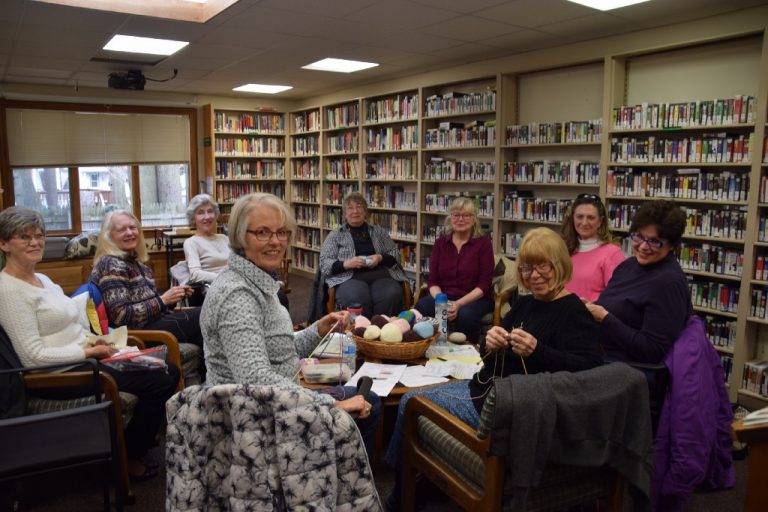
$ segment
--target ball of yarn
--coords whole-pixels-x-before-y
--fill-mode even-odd
[[[378,340],[381,334],[381,330],[378,326],[374,325],[369,325],[365,330],[363,336],[365,339],[372,340]]]
[[[415,323],[422,319],[423,316],[421,312],[414,308],[408,310],[414,314]]]
[[[415,321],[415,317],[414,313],[410,310],[408,311],[403,311],[397,316],[402,319],[406,320],[409,324],[409,325],[413,325],[414,321]]]
[[[360,315],[355,318],[354,324],[355,328],[367,328],[371,323],[369,319],[361,315]]]
[[[379,328],[383,328],[389,321],[388,318],[383,315],[375,315],[370,319],[370,323],[379,327]]]
[[[353,330],[353,334],[356,336],[360,337],[364,337],[365,331],[368,329],[365,327],[357,327]]]
[[[428,338],[434,335],[434,328],[430,322],[418,322],[413,326],[413,331],[417,333],[422,339]]]
[[[458,344],[462,344],[466,343],[467,339],[466,335],[464,333],[458,332],[451,332],[448,337],[448,341],[454,343]]]
[[[422,339],[418,333],[412,330],[410,330],[404,333],[403,334],[403,342],[412,342],[421,341]]]
[[[411,326],[409,322],[405,319],[401,318],[397,318],[397,319],[390,322],[390,324],[394,324],[398,326],[400,329],[402,333],[403,333],[407,332],[411,330]]]
[[[398,342],[402,341],[403,337],[403,333],[399,327],[399,326],[394,323],[388,323],[381,329],[381,333],[380,337],[381,341],[392,342]]]

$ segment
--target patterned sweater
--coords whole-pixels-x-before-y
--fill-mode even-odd
[[[214,385],[236,383],[274,386],[279,389],[294,390],[304,389],[292,380],[299,367],[299,357],[307,357],[320,341],[316,325],[294,334],[289,312],[280,304],[277,294],[280,284],[270,275],[242,256],[232,253],[229,258],[228,268],[221,273],[208,290],[201,314],[200,322],[204,341],[205,360],[207,369],[207,384]],[[313,399],[320,404],[333,405],[336,401],[329,395],[312,393]]]
[[[160,317],[167,309],[156,289],[153,273],[149,267],[132,257],[124,258],[113,256],[104,256],[98,262],[93,269],[91,277],[94,283],[101,291],[111,326],[120,326],[125,325],[131,328],[140,328]]]

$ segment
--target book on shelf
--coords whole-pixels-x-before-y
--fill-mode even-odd
[[[452,99],[457,98],[464,97],[468,95],[468,93],[466,93],[455,91],[449,91],[442,94],[442,98],[445,99]]]
[[[444,131],[448,131],[452,129],[460,129],[464,128],[464,124],[462,123],[446,121],[444,121],[439,123],[438,128],[439,130]]]

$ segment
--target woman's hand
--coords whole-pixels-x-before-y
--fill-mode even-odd
[[[584,303],[587,309],[593,317],[597,322],[602,322],[604,318],[610,313],[603,307],[592,302],[584,300]]]
[[[366,267],[366,260],[365,256],[356,256],[343,261],[343,265],[346,270],[354,270]]]
[[[456,302],[449,302],[450,307],[449,308],[447,317],[449,321],[451,321],[455,320],[458,314],[458,313],[462,306],[460,303]]]
[[[523,357],[526,357],[530,356],[537,346],[537,340],[534,336],[520,328],[516,328],[510,332],[508,338],[510,346],[513,352]]]
[[[358,419],[364,419],[369,416],[372,408],[372,405],[366,401],[362,395],[356,395],[348,399],[335,402],[335,406],[349,413],[359,411]]]
[[[194,291],[191,287],[184,285],[176,286],[169,288],[166,292],[161,295],[161,299],[166,306],[172,305],[177,303],[186,297],[192,295]]]
[[[317,321],[317,327],[318,333],[322,338],[330,331],[334,329],[339,332],[343,332],[347,325],[349,316],[349,312],[344,311],[340,312],[333,312],[323,317]]]
[[[84,348],[85,356],[87,358],[91,358],[100,359],[110,357],[119,351],[116,347],[102,343],[98,343],[93,346]]]
[[[493,352],[504,349],[509,346],[508,338],[509,334],[505,329],[499,326],[494,326],[487,332],[485,340],[485,348],[486,352]]]
[[[370,268],[374,268],[378,266],[381,262],[383,260],[383,256],[379,254],[374,254],[367,257],[371,260],[371,263],[366,267]]]

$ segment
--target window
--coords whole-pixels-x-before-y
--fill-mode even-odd
[[[171,226],[188,224],[185,213],[188,202],[188,191],[189,175],[188,164],[167,164],[163,165],[139,165],[139,181],[141,185],[141,219],[143,227],[156,226]]]
[[[14,204],[28,207],[41,213],[45,222],[47,231],[67,231],[73,228],[70,204],[70,194],[68,190],[68,168],[46,167],[48,168],[13,169],[13,187],[16,200]]]
[[[102,167],[78,167],[78,172],[80,184],[80,207],[81,231],[94,231],[100,229],[106,207],[132,210],[131,206],[134,202],[131,187],[131,166],[106,166]]]

